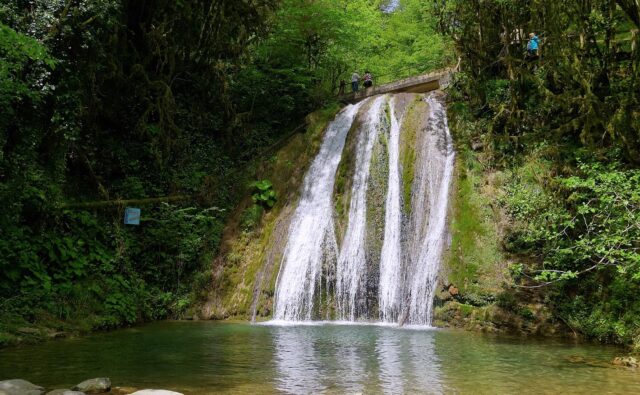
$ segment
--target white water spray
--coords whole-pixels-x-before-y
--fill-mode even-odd
[[[335,259],[337,248],[334,228],[332,198],[336,172],[339,165],[347,134],[362,103],[354,106],[350,106],[343,110],[328,127],[319,153],[313,162],[305,178],[301,198],[290,227],[287,244],[285,248],[277,283],[274,318],[280,320],[312,320],[315,293],[319,286],[323,265],[328,260]]]
[[[338,315],[340,319],[354,321],[358,316],[358,302],[357,297],[364,294],[364,279],[366,275],[366,248],[365,244],[367,192],[369,181],[371,160],[374,146],[378,136],[383,107],[386,101],[386,96],[377,97],[369,109],[365,128],[359,136],[354,177],[352,186],[351,197],[347,228],[338,260],[336,295]]]
[[[430,95],[427,99],[429,106],[429,116],[428,129],[420,147],[412,197],[412,217],[415,236],[412,251],[414,259],[410,269],[410,299],[408,323],[418,325],[431,325],[433,300],[435,293],[440,260],[444,245],[449,191],[455,156],[444,107],[439,101]]]
[[[411,212],[409,219],[404,217],[402,206],[403,181],[400,166],[400,148],[403,137],[403,121],[396,116],[397,99],[392,96],[376,97],[361,115],[363,124],[353,132],[358,132],[347,227],[339,253],[334,227],[333,193],[337,170],[348,133],[363,104],[347,107],[328,127],[320,150],[305,178],[302,195],[291,224],[277,282],[274,319],[281,321],[308,321],[319,318],[319,311],[334,311],[337,319],[353,322],[377,314],[382,322],[423,326],[431,324],[432,304],[436,289],[439,264],[445,244],[447,207],[454,162],[454,151],[444,108],[437,94],[423,98],[428,104],[429,110],[423,117],[414,148],[417,154],[411,191]],[[375,247],[366,243],[369,233],[367,197],[374,146],[381,137],[385,138],[388,161],[388,186],[385,203],[383,240],[381,250],[371,251]],[[374,289],[369,287],[377,287],[377,304],[366,301]],[[380,273],[379,278],[371,279],[375,272],[366,272],[378,263]],[[380,262],[367,262],[371,257],[380,256]],[[386,120],[385,110],[388,106],[391,126]]]
[[[389,171],[387,196],[386,200],[384,240],[381,254],[379,292],[379,314],[382,322],[396,322],[399,313],[402,279],[401,227],[402,221],[400,188],[401,187],[399,159],[400,145],[400,121],[396,118],[395,105],[395,99],[392,98],[389,104],[390,110],[391,125],[388,143]]]

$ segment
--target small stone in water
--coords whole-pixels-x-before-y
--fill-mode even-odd
[[[100,393],[109,392],[111,388],[111,382],[109,378],[94,378],[82,382],[74,387],[73,388],[74,391],[79,391],[83,392],[87,394],[95,394]]]
[[[145,389],[133,393],[129,395],[184,395],[181,393],[166,390],[146,389]]]

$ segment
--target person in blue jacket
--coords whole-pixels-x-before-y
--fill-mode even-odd
[[[527,52],[529,57],[532,58],[536,58],[538,57],[539,47],[539,40],[538,36],[534,33],[530,33],[529,37],[529,41],[527,47]]]

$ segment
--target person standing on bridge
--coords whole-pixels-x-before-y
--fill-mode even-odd
[[[359,87],[359,83],[360,79],[361,78],[357,72],[354,72],[352,75],[351,79],[352,91],[354,92],[358,92]]]
[[[364,77],[364,86],[365,88],[369,88],[372,87],[373,83],[373,79],[371,73],[368,71],[366,71]]]

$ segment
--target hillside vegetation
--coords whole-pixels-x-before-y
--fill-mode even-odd
[[[19,0],[0,3],[0,338],[0,345],[60,332],[109,328],[150,320],[182,316],[217,283],[217,273],[226,273],[223,281],[237,281],[236,271],[215,259],[220,247],[224,225],[242,198],[251,194],[262,163],[270,161],[295,129],[315,110],[336,111],[335,99],[340,80],[368,68],[379,82],[435,69],[450,62],[452,52],[447,40],[435,33],[435,21],[428,6],[417,0],[407,1],[393,13],[382,12],[387,1],[295,0],[197,0],[191,1],[77,0]],[[244,216],[245,229],[251,229],[272,207],[261,203]],[[142,208],[141,226],[122,225],[125,206]],[[276,193],[265,201],[282,198],[282,184],[274,179]]]
[[[555,320],[564,323],[574,332],[604,341],[640,345],[640,188],[640,55],[638,51],[640,11],[634,1],[508,1],[439,1],[436,10],[441,31],[451,36],[462,59],[462,68],[450,92],[450,116],[458,144],[459,176],[453,222],[453,246],[451,263],[465,303],[481,307],[496,304],[532,321],[530,306],[542,303],[551,310]],[[528,32],[537,32],[541,44],[538,59],[526,56]],[[485,279],[502,279],[503,287]],[[496,259],[496,254],[505,255],[505,259]]]

